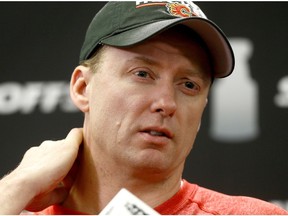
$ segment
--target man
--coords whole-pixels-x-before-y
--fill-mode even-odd
[[[269,203],[248,197],[232,197],[191,184],[181,178],[186,158],[191,150],[201,123],[201,117],[207,103],[207,99],[213,79],[227,76],[232,72],[234,65],[234,58],[229,42],[219,28],[205,17],[201,10],[196,5],[179,2],[142,3],[128,2],[109,2],[95,17],[89,27],[80,55],[80,65],[74,69],[71,79],[71,97],[76,106],[84,113],[83,129],[73,129],[63,141],[46,141],[39,146],[28,150],[19,166],[0,181],[0,214],[20,214],[24,209],[41,214],[99,214],[121,188],[126,188],[161,214],[287,214],[287,212]]]

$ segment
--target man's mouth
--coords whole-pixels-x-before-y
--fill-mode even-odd
[[[153,136],[166,136],[166,134],[162,132],[154,131],[146,131],[144,132],[148,133]]]
[[[166,137],[170,139],[174,136],[172,134],[169,130],[163,129],[156,129],[158,130],[152,129],[147,129],[142,132],[147,133],[152,136],[159,137]]]

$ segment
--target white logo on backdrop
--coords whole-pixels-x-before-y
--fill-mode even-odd
[[[251,77],[251,70],[249,66],[249,61],[253,52],[253,44],[249,39],[243,38],[232,38],[230,41],[234,51],[236,62],[234,72],[228,78],[217,80],[212,87],[210,103],[211,107],[210,128],[210,134],[212,138],[218,141],[231,143],[232,142],[247,141],[255,138],[259,135],[258,110],[258,85]]]
[[[22,84],[15,82],[8,82],[0,84],[0,114],[5,115],[14,114],[18,112],[24,114],[30,114],[34,112],[38,108],[40,112],[46,114],[55,112],[57,108],[64,112],[73,112],[77,111],[76,107],[75,107],[70,98],[69,91],[69,82],[61,81],[56,81],[54,82],[29,82]]]
[[[286,76],[279,80],[277,87],[278,92],[275,97],[274,99],[276,106],[280,107],[281,108],[287,108],[288,106],[288,76]]]

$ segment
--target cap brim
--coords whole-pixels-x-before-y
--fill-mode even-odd
[[[185,25],[194,30],[203,40],[206,44],[210,52],[212,59],[213,63],[214,75],[217,78],[222,78],[230,75],[233,71],[235,62],[234,57],[233,51],[229,42],[225,35],[217,25],[210,21],[199,17],[191,17],[189,18],[179,18],[160,21],[148,24],[131,29],[109,37],[102,40],[101,43],[108,45],[121,47],[130,46],[136,44],[145,40],[176,25],[181,24]]]

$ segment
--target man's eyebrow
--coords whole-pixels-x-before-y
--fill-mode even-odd
[[[157,61],[147,57],[143,56],[136,56],[132,58],[126,61],[129,62],[135,62],[139,61],[150,65],[159,65],[161,64]]]

